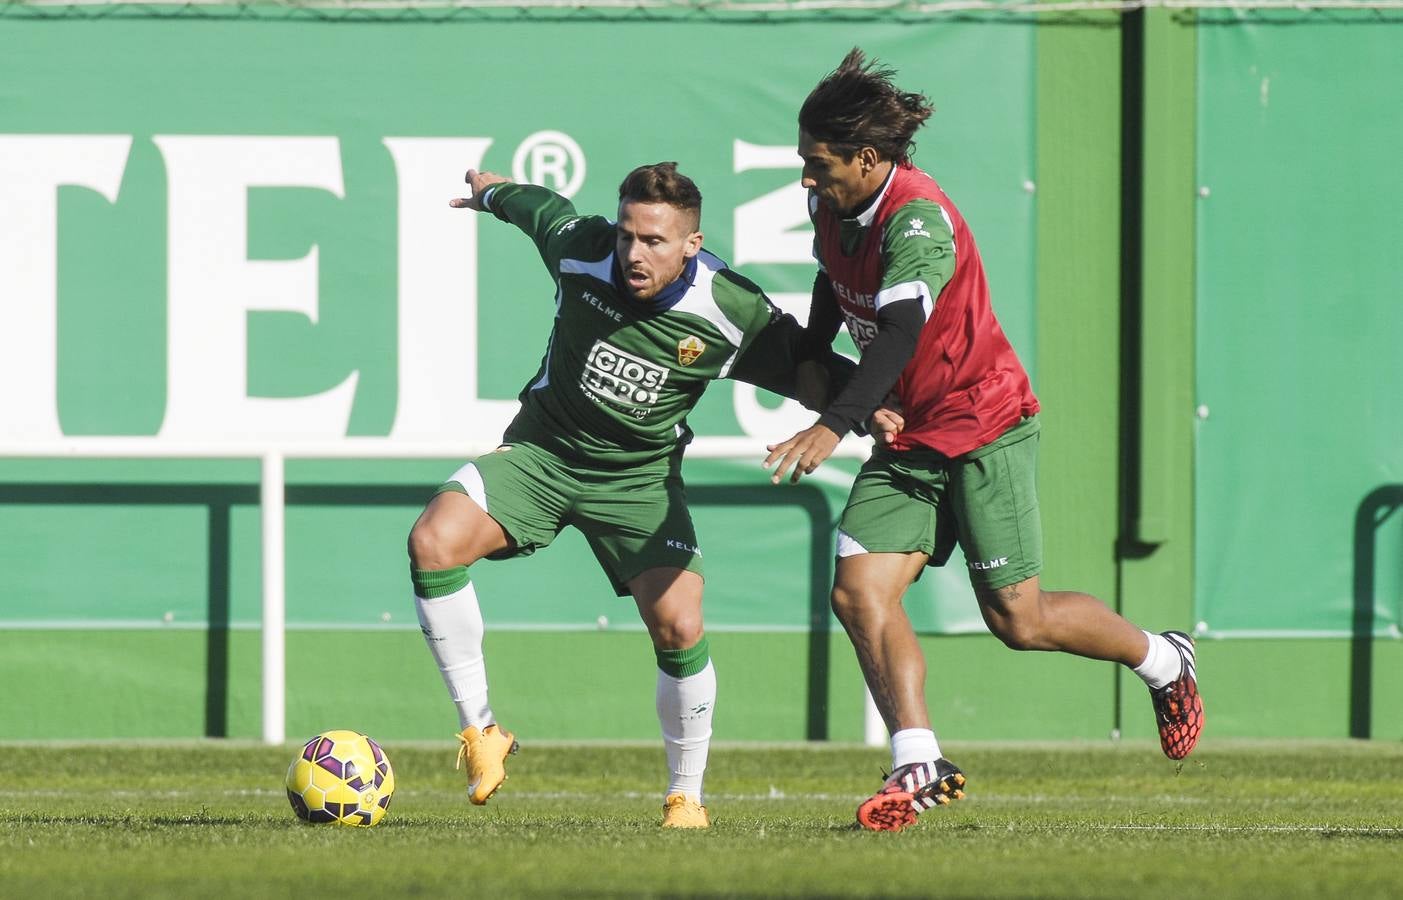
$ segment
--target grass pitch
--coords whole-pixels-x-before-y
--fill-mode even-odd
[[[705,833],[659,830],[663,759],[660,746],[526,745],[509,763],[510,780],[486,808],[471,807],[453,765],[455,745],[386,745],[399,783],[387,820],[374,829],[303,825],[293,817],[280,783],[296,748],[210,742],[182,744],[0,745],[0,897],[56,897],[701,896],[1165,897],[1403,897],[1403,745],[1382,743],[1206,743],[1184,765],[1167,762],[1152,745],[952,745],[946,749],[970,776],[970,796],[897,835],[853,831],[853,809],[878,783],[885,752],[848,746],[714,747],[707,786],[714,827]]]

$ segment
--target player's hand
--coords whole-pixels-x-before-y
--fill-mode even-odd
[[[901,413],[901,406],[894,396],[889,396],[870,418],[868,424],[868,431],[880,445],[888,445],[894,442],[897,436],[904,428],[904,418]]]
[[[773,464],[775,468],[771,478],[772,483],[779,484],[789,469],[793,467],[791,483],[797,483],[803,474],[812,474],[822,462],[830,456],[839,443],[840,436],[825,426],[817,424],[780,443],[767,446],[769,453],[762,465],[767,469]]]
[[[449,201],[450,206],[456,208],[465,208],[484,212],[481,202],[482,195],[486,189],[492,185],[509,182],[509,178],[490,172],[469,169],[465,176],[465,181],[471,187],[471,196],[466,198],[454,198]]]

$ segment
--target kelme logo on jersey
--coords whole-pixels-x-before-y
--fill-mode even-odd
[[[908,221],[909,229],[903,232],[903,237],[908,238],[918,236],[931,237],[930,233],[924,229],[924,220],[919,218],[913,218]]]
[[[691,366],[706,349],[706,344],[694,335],[689,335],[678,342],[678,359],[680,364],[684,366]]]
[[[831,279],[833,290],[840,301],[840,305],[848,305],[856,308],[875,309],[875,295],[854,290],[836,279]]]
[[[581,379],[581,387],[591,399],[638,419],[644,419],[656,404],[668,370],[619,349],[603,341],[596,341],[590,350]]]

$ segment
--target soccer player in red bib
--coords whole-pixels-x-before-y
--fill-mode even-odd
[[[873,830],[900,831],[925,810],[964,797],[966,776],[943,755],[932,729],[924,695],[926,664],[901,599],[926,566],[944,565],[957,541],[963,551],[984,621],[1008,647],[1019,650],[1055,650],[1125,664],[1148,684],[1165,755],[1180,760],[1193,749],[1204,722],[1191,638],[1181,632],[1144,632],[1089,594],[1041,588],[1042,540],[1035,482],[1039,406],[1026,373],[994,314],[978,249],[962,215],[934,180],[910,161],[913,136],[933,111],[926,96],[897,89],[892,70],[868,61],[856,47],[808,96],[799,113],[799,144],[819,263],[807,332],[811,353],[825,351],[844,322],[861,354],[858,369],[813,426],[768,449],[773,482],[814,472],[848,431],[871,430],[880,439],[858,474],[839,524],[832,606],[854,645],[864,676],[891,736],[892,774],[856,811],[859,824]],[[895,432],[873,416],[890,396],[902,420]]]

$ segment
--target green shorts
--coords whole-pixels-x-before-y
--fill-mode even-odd
[[[629,596],[628,581],[645,571],[659,567],[679,568],[702,574],[702,562],[680,472],[681,453],[648,465],[622,470],[580,465],[529,443],[508,444],[463,466],[440,489],[464,492],[502,526],[515,545],[490,557],[496,559],[528,555],[549,545],[564,527],[573,526],[583,533],[618,596]]]
[[[895,452],[877,449],[858,474],[839,523],[838,553],[840,557],[866,552],[922,552],[929,555],[929,566],[941,566],[948,560],[957,541],[964,552],[973,586],[994,590],[1039,574],[1042,563],[1042,539],[1036,489],[1036,464],[1039,424],[1035,415],[1023,420],[990,444],[952,460],[933,450]]]

